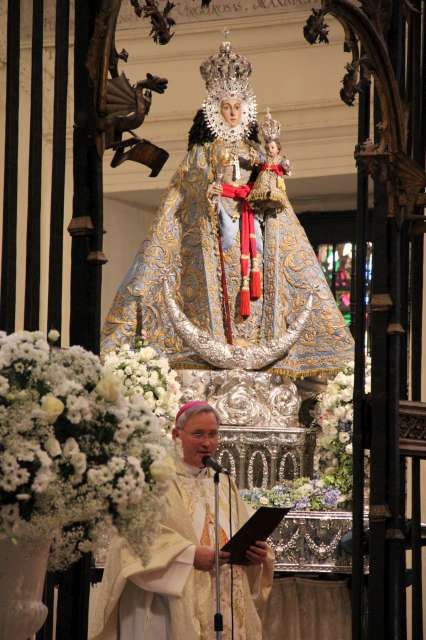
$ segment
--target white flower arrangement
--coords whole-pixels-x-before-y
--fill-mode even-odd
[[[105,366],[119,378],[123,386],[124,394],[131,398],[136,395],[143,396],[148,407],[157,417],[164,430],[169,431],[172,426],[179,407],[182,394],[180,385],[175,371],[171,369],[167,358],[161,356],[142,338],[137,338],[134,350],[127,344],[117,352],[111,352],[105,356]]]
[[[98,357],[78,346],[61,349],[50,346],[41,333],[24,331],[8,335],[0,331],[0,534],[20,540],[51,537],[55,533],[51,566],[62,569],[85,552],[91,550],[98,536],[111,528],[127,539],[138,555],[146,559],[150,543],[157,532],[163,497],[174,468],[168,462],[165,440],[157,421],[140,396],[125,397],[121,389],[121,381],[102,366]],[[49,339],[56,340],[59,334],[50,332]]]
[[[347,503],[351,501],[352,485],[352,433],[353,411],[354,363],[350,362],[343,371],[339,372],[332,380],[328,381],[325,391],[319,395],[317,404],[314,411],[314,419],[319,428],[314,457],[314,472],[325,481],[328,486],[333,486],[340,490]],[[370,359],[366,359],[365,392],[369,394],[371,386],[371,366]]]

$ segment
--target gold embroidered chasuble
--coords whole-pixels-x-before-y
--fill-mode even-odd
[[[162,279],[171,270],[177,274],[177,297],[185,313],[194,324],[206,330],[219,341],[226,343],[222,310],[222,296],[217,234],[221,234],[233,336],[237,344],[256,344],[280,337],[305,306],[310,292],[314,294],[313,310],[299,340],[290,350],[286,357],[272,365],[273,370],[293,378],[336,371],[353,357],[353,341],[329,288],[317,258],[286,196],[286,207],[281,211],[256,218],[256,236],[263,295],[250,303],[250,316],[244,319],[239,316],[239,294],[241,283],[239,219],[242,203],[222,196],[213,208],[207,200],[207,187],[217,178],[218,160],[223,152],[223,143],[217,140],[191,149],[177,171],[159,209],[152,231],[151,239],[143,243],[132,265],[120,286],[104,326],[102,345],[104,351],[115,349],[124,343],[132,343],[139,323],[150,343],[160,348],[175,367],[210,367],[200,357],[186,349],[175,332],[168,318],[163,298]],[[244,159],[248,160],[251,143],[241,142],[238,152],[241,159],[241,174],[237,181],[233,174],[225,169],[221,180],[235,185],[248,183],[250,173],[249,165],[244,165]]]
[[[200,543],[214,545],[214,492],[213,473],[207,470],[197,477],[182,463],[177,464],[177,479],[173,482],[167,495],[167,504],[160,534],[155,541],[151,550],[151,559],[145,567],[122,540],[117,538],[110,549],[102,583],[91,606],[91,621],[89,635],[90,640],[118,640],[120,599],[125,591],[128,580],[139,586],[152,577],[163,577],[174,562],[185,550]],[[213,617],[216,609],[214,572],[197,571],[191,567],[180,595],[173,592],[173,585],[168,589],[169,595],[161,595],[167,614],[168,640],[214,640]],[[234,640],[262,640],[261,624],[257,609],[261,609],[267,598],[272,584],[273,564],[271,555],[263,566],[240,567],[235,565],[233,570]],[[223,640],[231,640],[231,586],[230,565],[222,565],[221,570],[221,606],[224,622]],[[221,544],[229,538],[228,479],[221,475],[219,513]],[[240,498],[235,482],[231,481],[232,519],[232,528],[234,532],[241,527],[250,515],[247,507]],[[150,621],[154,604],[153,594],[140,589],[145,619],[143,623],[144,640],[163,640],[154,632],[150,635]]]

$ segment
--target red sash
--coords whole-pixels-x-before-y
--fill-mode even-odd
[[[250,300],[255,300],[259,298],[261,293],[260,275],[257,254],[256,239],[254,225],[254,215],[252,209],[247,201],[247,198],[254,184],[250,183],[245,185],[237,186],[226,184],[222,184],[222,196],[243,201],[242,206],[240,232],[241,269],[242,281],[240,292],[240,303],[239,310],[241,317],[250,317]]]

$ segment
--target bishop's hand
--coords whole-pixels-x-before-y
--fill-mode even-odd
[[[215,560],[215,551],[213,547],[205,546],[197,546],[195,551],[194,560],[194,568],[198,570],[205,571],[210,571],[214,568]],[[219,561],[221,565],[227,563],[230,557],[230,553],[219,551]]]
[[[256,541],[255,545],[250,546],[246,553],[246,555],[250,562],[250,564],[261,564],[265,562],[268,554],[268,546],[266,542],[262,541]]]

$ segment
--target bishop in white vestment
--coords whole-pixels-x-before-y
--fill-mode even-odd
[[[90,640],[214,640],[215,586],[214,563],[214,493],[213,472],[203,466],[202,458],[206,455],[214,455],[218,444],[218,416],[206,402],[193,402],[183,406],[178,414],[173,436],[182,445],[183,459],[176,462],[176,477],[172,482],[167,495],[167,504],[160,532],[150,552],[151,558],[146,567],[131,551],[123,539],[117,539],[111,546],[102,582],[91,605]],[[268,596],[272,584],[273,570],[272,554],[266,543],[258,542],[247,553],[251,565],[245,566],[234,565],[231,578],[231,565],[227,563],[229,555],[221,551],[221,609],[223,617],[223,640],[262,640],[262,631],[259,613]],[[231,479],[231,523],[229,516],[229,488],[227,476],[221,475],[219,487],[220,548],[243,525],[250,515],[249,510],[240,497],[235,484]]]

